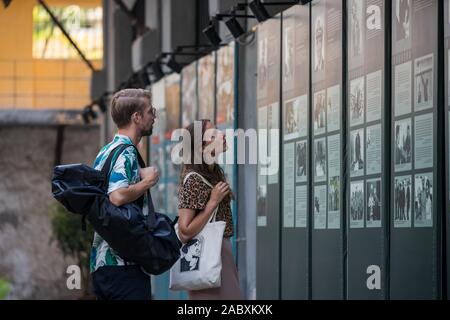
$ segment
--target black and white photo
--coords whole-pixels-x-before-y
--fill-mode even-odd
[[[422,173],[415,175],[414,187],[415,191],[414,194],[414,227],[433,227],[433,173]]]
[[[395,6],[396,12],[395,26],[396,28],[396,41],[408,40],[411,36],[411,12],[412,14],[411,5],[411,0],[396,0]]]
[[[330,178],[329,182],[328,191],[328,229],[340,229],[340,179],[339,175],[334,177]]]
[[[407,170],[411,169],[412,155],[412,140],[411,119],[407,119],[405,120],[397,121],[395,124],[394,135],[395,151],[394,149],[395,163],[395,167],[396,171],[400,171]]]
[[[293,99],[286,102],[284,106],[284,110],[285,115],[284,120],[284,140],[288,140],[296,138],[299,136],[299,106],[297,100]]]
[[[363,50],[363,33],[364,29],[363,10],[363,1],[359,0],[351,0],[349,6],[350,4],[350,53],[351,57],[356,57],[361,55]]]
[[[365,81],[363,76],[359,78],[355,79],[350,82],[350,111],[349,109],[350,117],[350,125],[352,126],[361,124],[364,122],[365,102]]]
[[[313,64],[314,68],[314,72],[319,72],[324,71],[325,65],[325,23],[324,14],[320,14],[315,17],[313,26],[314,30],[313,35],[313,56],[314,60]]]
[[[327,190],[327,185],[318,185],[320,186],[315,186],[314,191],[314,201],[313,205],[314,211],[314,229],[326,229],[327,217],[327,194],[326,196]]]
[[[396,177],[394,183],[394,227],[411,227],[412,213],[412,181],[411,176],[404,176],[402,177]]]
[[[296,164],[295,176],[296,182],[306,182],[307,174],[307,142],[305,141],[301,141],[296,143],[295,158],[295,166]]]
[[[433,53],[424,57],[415,60],[415,110],[418,111],[434,107],[433,106],[433,80],[434,74],[433,69],[434,64]]]
[[[357,181],[355,182],[351,182],[350,187],[350,228],[364,228],[364,181]]]
[[[295,61],[294,48],[294,36],[295,34],[292,26],[286,26],[283,31],[283,84],[285,87],[292,88],[294,80]]]
[[[258,215],[257,220],[257,226],[259,227],[263,227],[267,225],[267,184],[265,183],[261,183],[261,181],[258,181],[257,194],[257,211]],[[266,183],[266,178],[265,176],[263,177],[259,176],[257,180],[264,179]]]
[[[369,229],[369,227],[381,227],[381,179],[375,179],[367,181],[366,186],[366,225]]]
[[[319,135],[325,133],[326,123],[326,95],[325,90],[317,92],[314,95],[314,131],[315,135]]]
[[[351,139],[351,161],[350,168],[351,176],[359,176],[364,174],[365,163],[364,150],[364,129],[360,129],[352,131],[350,135]]]
[[[324,181],[326,178],[326,166],[327,168],[326,159],[326,149],[327,151],[326,145],[325,138],[323,138],[315,141],[314,153],[314,164],[315,180],[318,181]]]
[[[201,235],[200,237],[192,239],[181,247],[180,268],[180,272],[184,272],[195,271],[199,270],[202,251],[204,239]]]
[[[263,97],[267,94],[268,86],[268,38],[261,34],[261,38],[258,42],[258,96]]]

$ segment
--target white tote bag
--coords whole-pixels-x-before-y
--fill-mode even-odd
[[[226,224],[224,221],[216,221],[216,217],[218,209],[218,206],[215,210],[209,223],[207,223],[201,232],[188,242],[182,245],[180,252],[180,258],[173,266],[170,271],[170,289],[175,291],[180,290],[198,290],[219,287],[221,286],[221,271],[222,267],[221,252],[224,231]],[[195,174],[201,177],[205,184],[212,188],[214,187],[203,177],[199,173],[191,172],[184,178],[183,185],[191,175]],[[178,223],[175,227],[178,235]]]

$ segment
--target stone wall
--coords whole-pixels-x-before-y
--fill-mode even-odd
[[[6,278],[12,285],[12,289],[7,299],[74,299],[79,298],[82,292],[77,290],[71,291],[66,288],[66,267],[76,262],[73,258],[63,256],[55,241],[51,240],[52,232],[49,217],[49,206],[54,200],[51,193],[51,180],[52,172],[55,161],[55,153],[57,138],[57,126],[39,126],[9,125],[0,127],[0,277]],[[99,126],[67,126],[64,130],[64,137],[62,148],[61,162],[66,164],[83,162],[91,166],[99,149]]]

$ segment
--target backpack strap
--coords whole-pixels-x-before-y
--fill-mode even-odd
[[[151,195],[150,190],[148,190],[147,193],[148,197],[148,201],[149,213],[154,213],[155,211],[154,206]],[[136,146],[132,145],[135,149],[138,157],[139,166],[142,168],[145,168],[146,166],[146,165],[139,151]]]
[[[110,175],[111,177],[112,168],[120,154],[128,148],[133,147],[136,151],[139,164],[140,168],[145,168],[145,163],[141,155],[135,145],[131,144],[120,144],[112,150],[109,153],[108,157],[103,164],[101,172],[104,177],[103,187],[106,191],[108,189],[109,181]],[[155,211],[153,204],[152,195],[151,197],[150,191],[147,190],[148,200],[149,213],[153,213],[153,216]],[[81,218],[81,229],[86,232],[86,213]],[[144,201],[144,194],[138,199],[136,200],[141,207],[143,207]]]
[[[117,146],[112,150],[110,152],[107,159],[105,161],[101,170],[102,175],[105,177],[105,188],[109,184],[109,180],[112,169],[112,165],[114,165],[117,158],[123,151],[129,147],[134,146],[131,144],[121,144]]]
[[[117,159],[116,155],[120,155],[125,149],[134,145],[125,144],[121,144],[117,146],[112,150],[110,152],[102,167],[101,172],[104,177],[103,187],[105,191],[108,187],[110,174],[112,170],[111,169],[111,163]],[[81,224],[82,231],[86,231],[87,230],[86,223],[86,217],[87,213],[86,213],[82,215]]]
[[[121,144],[112,150],[109,155],[102,168],[102,172],[105,177],[106,188],[109,181],[110,174],[112,170],[112,161],[116,159],[115,154],[118,156],[126,149],[130,147],[134,148],[136,152],[139,165],[141,168],[145,168],[146,166],[145,162],[142,157],[138,149],[135,145],[131,144]],[[155,211],[154,206],[151,195],[150,190],[148,190],[147,193],[148,202],[149,216],[155,216]],[[144,195],[137,200],[140,206],[143,207],[143,203]],[[150,225],[153,225],[154,219],[156,217],[151,217],[152,220]]]

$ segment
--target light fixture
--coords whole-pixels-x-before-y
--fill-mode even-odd
[[[256,18],[258,22],[263,22],[269,19],[270,17],[270,15],[260,0],[255,0],[249,3],[249,7],[252,12]]]
[[[304,5],[312,1],[313,0],[300,0],[285,2],[263,2],[260,0],[252,0],[248,5],[248,6],[254,15],[258,22],[263,22],[267,20],[271,17],[269,13],[266,9],[265,6],[273,6],[294,5],[301,3],[300,4]]]
[[[245,31],[239,23],[235,17],[232,17],[225,21],[225,23],[228,29],[236,40],[238,38],[241,36],[245,33]]]
[[[220,46],[222,40],[216,30],[214,25],[215,19],[213,19],[210,23],[208,27],[206,27],[203,31],[203,33],[211,44],[217,47],[218,46]]]
[[[174,55],[171,55],[170,59],[167,61],[166,65],[173,71],[179,74],[182,70],[182,66],[176,61]]]
[[[221,45],[221,39],[215,28],[215,22],[221,20],[226,17],[230,17],[225,22],[227,27],[234,37],[234,38],[238,38],[246,32],[235,18],[254,18],[256,17],[251,15],[237,14],[234,12],[237,10],[242,10],[242,3],[232,9],[230,13],[224,14],[216,14],[210,22],[209,26],[202,31],[208,39],[210,43],[217,47]]]
[[[215,48],[217,47],[209,46],[185,46],[181,47],[177,47],[177,49],[173,52],[163,52],[157,57],[157,61],[161,64],[165,64],[168,68],[177,73],[181,73],[182,69],[185,66],[182,64],[177,62],[175,58],[177,56],[187,56],[200,57],[208,53],[208,52],[204,51],[194,52],[183,52],[181,51],[185,48]],[[162,60],[169,56],[169,59],[165,62]]]

